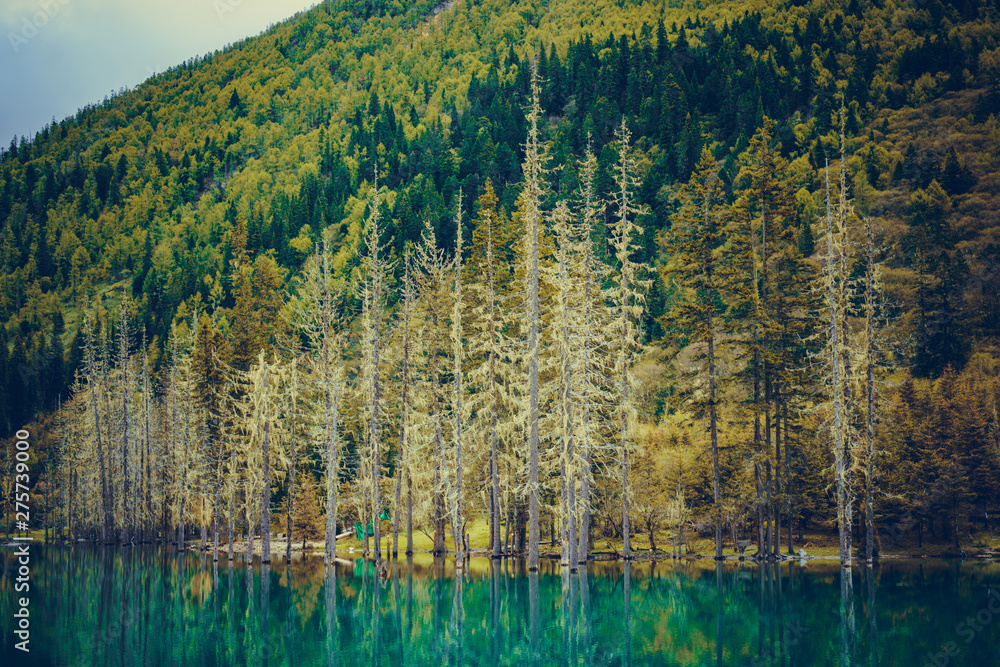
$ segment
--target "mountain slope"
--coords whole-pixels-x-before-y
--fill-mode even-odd
[[[995,344],[1000,314],[997,262],[997,109],[1000,81],[996,4],[815,2],[771,8],[765,3],[661,3],[503,2],[461,0],[446,10],[431,3],[325,3],[226,50],[188,63],[41,131],[31,142],[13,143],[0,159],[0,308],[6,345],[0,346],[5,432],[54,404],[79,361],[78,321],[84,299],[98,295],[97,309],[113,308],[124,289],[134,298],[135,330],[145,327],[157,360],[171,323],[197,308],[214,310],[226,335],[232,298],[230,238],[238,219],[246,222],[251,258],[270,253],[288,272],[295,272],[323,230],[339,249],[335,270],[346,276],[353,270],[367,198],[363,193],[377,166],[397,253],[430,218],[442,239],[455,236],[450,205],[460,186],[467,218],[487,176],[508,212],[514,206],[520,174],[528,59],[536,57],[547,84],[543,98],[552,163],[563,168],[553,176],[553,197],[576,187],[575,162],[591,132],[600,161],[598,183],[603,195],[611,191],[612,129],[623,114],[636,133],[643,178],[640,197],[649,207],[640,259],[657,266],[666,259],[657,240],[676,207],[676,183],[687,180],[703,145],[710,146],[731,188],[749,140],[766,115],[774,119],[798,189],[797,233],[804,234],[822,207],[822,164],[837,161],[837,114],[842,94],[847,104],[850,165],[858,207],[877,216],[890,265],[888,284],[917,372],[931,376]],[[671,288],[661,280],[651,294],[649,330],[654,338]]]

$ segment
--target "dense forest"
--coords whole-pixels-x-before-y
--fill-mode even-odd
[[[851,561],[852,535],[868,559],[902,539],[972,545],[1000,510],[1000,285],[996,211],[1000,208],[1000,40],[997,2],[685,2],[460,2],[452,5],[326,2],[238,45],[192,60],[11,144],[0,156],[0,429],[6,437],[27,425],[33,437],[30,484],[35,516],[59,535],[122,542],[185,538],[185,530],[200,529],[201,544],[261,539],[267,559],[271,531],[332,542],[345,525],[372,523],[375,557],[382,556],[378,515],[391,516],[392,550],[412,550],[412,531],[432,534],[435,551],[463,543],[468,521],[488,521],[492,554],[526,553],[537,567],[541,529],[561,531],[564,563],[583,562],[598,535],[619,541],[627,558],[640,534],[653,550],[662,531],[691,527],[716,540],[716,555],[747,538],[775,557],[812,529],[839,532],[842,561]],[[9,438],[2,463],[4,516],[13,515],[17,470]]]

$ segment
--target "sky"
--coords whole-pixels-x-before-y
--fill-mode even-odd
[[[5,149],[13,136],[31,136],[54,118],[58,121],[124,87],[133,88],[146,79],[194,56],[203,55],[261,31],[315,4],[316,0],[0,0],[0,143]]]

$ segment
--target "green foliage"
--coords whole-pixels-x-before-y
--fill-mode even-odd
[[[376,172],[383,190],[384,241],[397,258],[427,230],[442,239],[453,239],[462,220],[474,220],[466,275],[482,273],[484,208],[493,212],[497,292],[507,297],[517,289],[514,265],[524,153],[530,62],[536,62],[543,80],[539,133],[551,170],[540,207],[550,210],[579,186],[578,160],[592,136],[598,198],[608,200],[617,192],[615,128],[631,130],[637,233],[631,258],[643,267],[658,267],[643,318],[647,339],[675,337],[680,346],[705,338],[692,317],[710,310],[733,335],[760,334],[754,354],[775,370],[775,390],[806,407],[807,376],[793,361],[805,357],[813,255],[822,249],[812,227],[822,206],[821,167],[839,158],[838,109],[846,110],[847,170],[859,211],[880,215],[886,298],[900,317],[896,338],[912,340],[908,356],[915,375],[932,379],[992,348],[1000,331],[1000,284],[994,214],[1000,203],[995,185],[1000,136],[995,111],[1000,92],[998,31],[991,7],[937,3],[908,12],[869,4],[850,12],[817,3],[776,8],[763,3],[729,2],[668,7],[654,3],[466,1],[432,14],[433,0],[356,3],[341,0],[320,5],[220,52],[187,62],[19,141],[0,153],[0,435],[11,432],[64,397],[82,358],[80,302],[128,289],[134,305],[133,328],[147,331],[154,374],[160,375],[171,326],[197,326],[196,348],[216,354],[193,362],[205,386],[215,386],[216,360],[246,371],[259,353],[280,351],[287,311],[286,280],[301,274],[316,242],[330,243],[334,281],[349,282],[357,275],[370,181]],[[738,225],[726,234],[704,230],[677,244],[692,213],[680,187],[711,164],[719,171],[717,196]],[[700,285],[691,266],[705,264],[705,251],[728,255],[727,284]],[[596,217],[597,255],[609,259],[611,210]],[[800,482],[813,473],[814,458],[795,473]],[[543,254],[555,244],[542,228]]]

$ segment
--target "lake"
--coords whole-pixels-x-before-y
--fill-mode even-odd
[[[156,548],[33,547],[31,551],[30,655],[14,649],[13,625],[15,561],[7,548],[0,593],[3,665],[531,665],[813,665],[1000,666],[1000,565],[982,561],[886,560],[873,569],[855,568],[843,577],[837,562],[815,561],[763,565],[693,561],[594,562],[575,574],[545,560],[539,573],[529,575],[523,562],[473,558],[463,576],[456,576],[453,559],[434,559],[425,553],[390,564],[382,574],[368,561],[343,561],[326,569],[320,555],[296,558],[291,565],[219,561],[193,553],[181,555]]]

